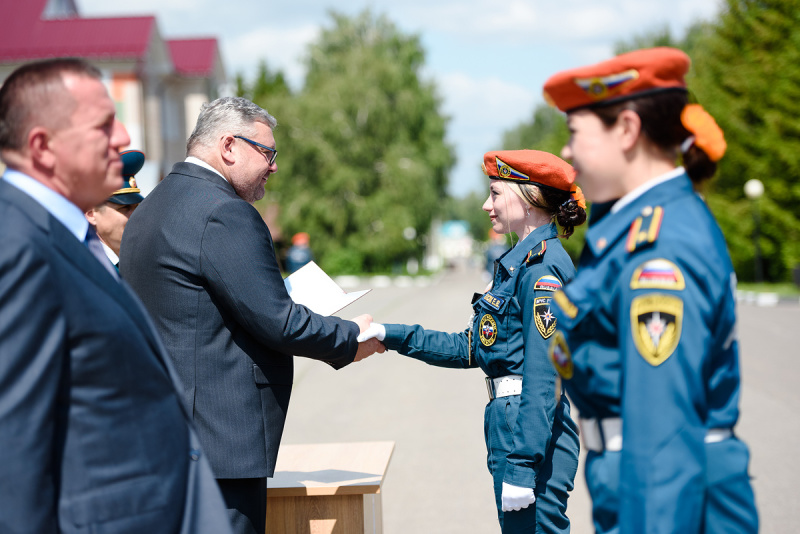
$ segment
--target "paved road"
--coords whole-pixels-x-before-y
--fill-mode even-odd
[[[486,395],[482,371],[440,369],[388,352],[338,371],[305,358],[296,358],[295,386],[283,443],[341,442],[387,440],[397,442],[383,490],[384,530],[385,534],[499,533],[488,471],[482,429]],[[800,305],[760,308],[743,304],[739,310],[743,373],[742,417],[737,432],[751,447],[753,458],[751,468],[762,520],[762,533],[794,532],[800,519],[794,500],[800,467],[796,451],[800,438],[800,388],[798,384],[800,355],[794,335],[800,328]],[[463,329],[470,314],[470,295],[485,288],[478,271],[464,269],[450,272],[424,285],[377,288],[340,314],[347,318],[370,312],[378,322],[420,323],[427,328],[454,331]],[[589,506],[581,465],[569,506],[573,533],[591,533]]]

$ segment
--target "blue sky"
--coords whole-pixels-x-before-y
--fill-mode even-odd
[[[442,99],[442,111],[449,116],[448,141],[454,146],[458,161],[451,173],[449,191],[457,197],[484,187],[479,165],[484,152],[498,148],[504,131],[530,118],[534,107],[542,102],[541,88],[545,80],[557,71],[610,58],[615,42],[668,25],[675,36],[682,36],[686,28],[695,21],[713,19],[720,8],[719,0],[608,0],[601,2],[586,0],[391,0],[348,0],[344,1],[300,0],[277,2],[266,0],[75,0],[82,16],[135,15],[156,15],[160,33],[167,38],[217,36],[227,72],[231,80],[237,72],[252,80],[259,60],[265,59],[271,67],[283,70],[294,87],[301,86],[304,74],[303,59],[307,44],[316,38],[321,27],[331,25],[330,9],[353,15],[369,7],[376,14],[385,15],[403,31],[419,35],[427,54],[424,76],[435,81]],[[270,110],[280,120],[280,110]]]

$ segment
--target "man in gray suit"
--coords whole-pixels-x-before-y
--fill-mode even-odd
[[[231,532],[222,500],[176,388],[175,377],[160,340],[141,303],[115,272],[82,212],[101,202],[122,184],[119,149],[131,140],[115,116],[115,109],[97,69],[77,59],[57,59],[24,65],[11,74],[0,90],[0,155],[8,167],[0,182],[0,443],[0,533],[163,533]]]
[[[232,525],[237,533],[263,533],[266,513],[266,478],[272,476],[290,397],[293,378],[293,353],[324,361],[337,369],[383,348],[375,339],[359,347],[356,336],[367,328],[372,318],[363,315],[354,322],[318,315],[291,300],[284,287],[269,229],[252,203],[263,197],[266,180],[277,171],[274,131],[275,119],[260,107],[243,98],[222,98],[204,106],[187,144],[187,160],[176,164],[170,174],[149,194],[129,220],[121,247],[121,275],[131,283],[152,315],[174,361],[184,387],[184,398],[191,411],[228,507]]]

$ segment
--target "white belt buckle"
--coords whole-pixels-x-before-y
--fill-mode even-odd
[[[600,422],[603,433],[605,449],[612,452],[621,451],[622,447],[622,418],[606,418]]]
[[[491,400],[498,398],[521,394],[522,388],[522,377],[518,375],[507,375],[507,376],[495,378],[491,378],[487,377],[486,381],[490,399]]]
[[[621,418],[608,418],[599,420],[593,419],[579,419],[581,439],[586,449],[591,451],[598,452],[608,451],[613,452],[622,450],[622,422]]]
[[[704,442],[708,444],[713,443],[717,443],[725,440],[732,437],[732,430],[729,428],[713,428],[708,430],[704,439]]]
[[[603,445],[599,424],[597,419],[579,419],[580,435],[585,448],[590,451],[597,452],[601,452],[603,449]]]

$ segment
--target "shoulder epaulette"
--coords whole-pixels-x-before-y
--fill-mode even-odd
[[[659,206],[653,208],[648,206],[642,210],[641,216],[637,217],[631,225],[626,242],[626,251],[632,252],[656,241],[659,233],[663,216],[663,208]]]
[[[538,258],[544,255],[547,247],[546,241],[542,241],[529,252],[525,260],[525,264],[530,264]]]

